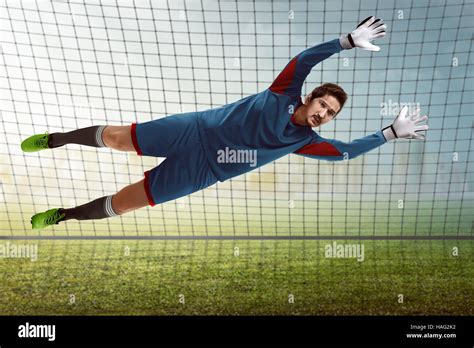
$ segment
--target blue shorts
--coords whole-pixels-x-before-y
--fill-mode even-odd
[[[156,167],[145,172],[145,188],[149,202],[151,206],[182,197],[215,184],[218,180],[210,167],[204,151],[199,132],[197,114],[193,112],[173,115],[139,124],[133,123],[131,129],[132,142],[138,155],[161,157],[167,158]]]

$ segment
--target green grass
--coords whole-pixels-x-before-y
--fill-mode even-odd
[[[0,258],[0,314],[5,315],[283,315],[389,315],[474,315],[474,241],[362,241],[365,248],[365,260],[359,263],[354,259],[329,259],[324,257],[324,248],[330,241],[202,241],[38,241],[39,257],[37,261],[14,258]],[[459,247],[459,257],[451,256],[453,246]],[[35,244],[31,241],[16,241],[11,244]],[[296,298],[292,305],[288,302],[289,293]],[[398,294],[404,294],[404,303],[398,303]],[[185,304],[179,302],[180,294],[184,294]],[[70,294],[76,297],[75,303],[70,303]],[[239,256],[234,255],[235,247],[239,248]]]

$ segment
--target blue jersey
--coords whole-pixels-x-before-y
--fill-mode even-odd
[[[301,96],[302,85],[313,67],[320,62],[343,49],[339,42],[339,38],[304,50],[290,61],[268,89],[221,107],[202,111],[197,113],[199,131],[209,165],[220,182],[250,171],[291,153],[319,159],[332,160],[352,159],[385,143],[386,141],[381,131],[357,140],[347,143],[336,140],[322,138],[309,126],[299,126],[294,121],[294,113],[302,103]]]

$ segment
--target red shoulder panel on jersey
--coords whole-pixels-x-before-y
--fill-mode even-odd
[[[304,154],[322,156],[341,156],[342,154],[331,144],[327,142],[323,142],[319,143],[315,143],[306,145],[302,147],[293,153],[300,154]]]
[[[296,69],[297,57],[294,57],[288,64],[285,68],[278,76],[271,85],[269,89],[273,92],[279,94],[283,94],[290,85],[293,80]]]

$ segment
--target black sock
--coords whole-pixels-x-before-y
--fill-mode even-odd
[[[104,196],[83,205],[68,209],[60,209],[60,214],[64,213],[65,217],[61,221],[73,219],[80,220],[101,219],[118,215],[112,207],[112,196]]]
[[[102,134],[106,126],[93,126],[84,128],[65,133],[53,133],[49,135],[48,144],[49,148],[53,148],[65,145],[71,143],[95,147],[106,147],[106,146],[102,139]]]

